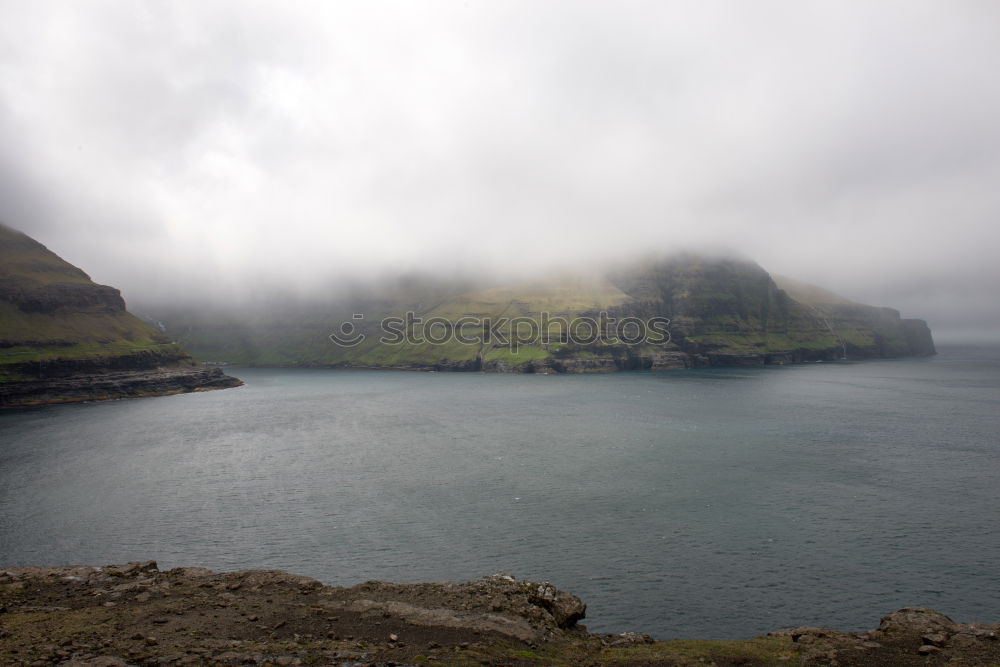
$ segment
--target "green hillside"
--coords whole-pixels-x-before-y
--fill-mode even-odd
[[[229,386],[239,382],[225,377],[216,369],[205,369],[193,361],[185,351],[157,329],[128,312],[118,289],[93,283],[85,272],[66,262],[27,235],[0,224],[0,406],[166,393]]]
[[[79,358],[111,354],[117,355],[152,349],[176,350],[168,337],[127,311],[119,293],[114,288],[94,284],[83,271],[69,264],[31,238],[6,226],[0,225],[0,370],[23,362],[64,358]]]
[[[679,255],[589,277],[564,274],[538,281],[474,287],[458,292],[430,282],[403,295],[371,293],[329,304],[287,301],[276,307],[252,308],[253,316],[225,310],[196,312],[180,309],[156,314],[176,337],[199,358],[245,364],[541,372],[570,372],[792,362],[934,353],[929,331],[920,320],[902,320],[896,311],[855,304],[834,295],[824,305],[797,301],[754,262],[690,255]],[[667,337],[657,335],[649,323],[666,321]],[[636,338],[638,322],[647,327],[645,337]],[[587,336],[595,326],[608,335]],[[833,294],[808,286],[815,294]],[[339,334],[341,345],[330,338]],[[388,331],[382,320],[390,318]]]

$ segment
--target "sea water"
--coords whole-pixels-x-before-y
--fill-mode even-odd
[[[591,631],[644,631],[659,637],[737,638],[804,623],[856,630],[876,626],[879,616],[906,605],[927,605],[961,620],[1000,621],[1000,456],[1000,349],[996,348],[946,348],[934,358],[763,367],[560,376],[233,368],[246,387],[206,393],[28,409],[0,414],[0,566],[110,563],[155,558],[162,568],[192,564],[217,569],[280,568],[342,586],[373,579],[407,582],[469,579],[498,572],[550,582],[585,599]]]

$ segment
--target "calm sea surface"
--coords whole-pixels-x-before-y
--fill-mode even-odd
[[[933,359],[806,365],[766,368],[558,376],[251,369],[233,370],[248,383],[244,388],[199,394],[43,408],[0,414],[0,565],[102,563],[153,558],[165,567],[196,565],[218,569],[281,568],[343,586],[374,578],[405,582],[466,579],[497,572],[551,582],[584,598],[592,631],[645,631],[657,636],[744,637],[789,625],[816,624],[851,630],[875,626],[880,615],[906,605],[929,605],[960,620],[1000,621],[1000,348],[945,348]]]

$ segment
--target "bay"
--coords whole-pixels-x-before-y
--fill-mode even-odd
[[[879,616],[906,605],[927,605],[961,620],[1000,621],[1000,523],[995,510],[1000,492],[1000,349],[955,346],[932,358],[773,367],[553,376],[278,369],[232,369],[247,385],[239,389],[157,398],[47,407],[0,414],[0,566],[110,563],[153,558],[164,568],[191,564],[215,569],[280,568],[342,586],[378,578],[402,582],[467,579],[497,572],[554,583],[587,601],[590,630],[648,632],[658,637],[737,638],[804,623],[856,630],[876,626]]]

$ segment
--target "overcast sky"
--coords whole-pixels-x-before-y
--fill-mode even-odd
[[[737,248],[771,271],[823,284],[852,298],[927,318],[936,332],[998,331],[1000,321],[1000,1],[984,0],[527,1],[180,2],[0,0],[0,217],[134,300],[273,279],[317,290],[339,273],[436,267],[524,269],[687,246]]]

